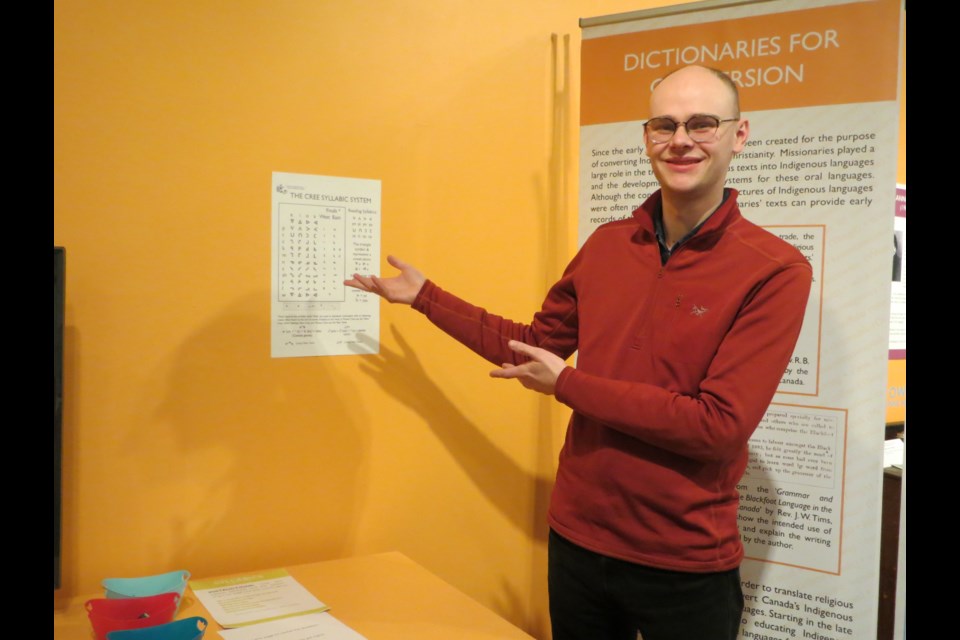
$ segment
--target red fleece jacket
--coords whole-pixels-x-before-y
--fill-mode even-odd
[[[443,330],[497,366],[523,358],[506,346],[511,338],[547,349],[565,358],[579,350],[576,367],[566,367],[556,383],[556,398],[573,409],[559,463],[548,519],[554,530],[574,543],[602,554],[658,568],[695,572],[724,571],[738,566],[744,553],[737,526],[738,494],[735,488],[746,467],[748,441],[772,399],[797,341],[810,289],[813,271],[799,250],[740,216],[735,189],[692,238],[675,250],[665,266],[661,262],[653,221],[661,203],[658,191],[627,219],[599,226],[576,255],[529,325],[509,321],[468,303],[427,282],[412,305]]]

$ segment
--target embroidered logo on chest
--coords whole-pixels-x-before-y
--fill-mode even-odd
[[[709,309],[705,306],[699,305],[694,304],[691,309],[691,315],[698,317],[703,317],[707,313]]]

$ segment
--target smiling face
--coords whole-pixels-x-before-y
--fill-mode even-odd
[[[685,122],[693,116],[699,114],[713,115],[722,120],[738,118],[730,122],[722,122],[712,139],[706,142],[695,142],[689,136],[685,126],[679,126],[670,140],[662,143],[651,142],[648,132],[644,132],[646,151],[653,171],[661,185],[664,201],[678,208],[715,207],[721,201],[726,173],[733,156],[744,148],[749,132],[749,122],[739,118],[736,96],[732,88],[708,69],[701,67],[685,67],[664,78],[653,91],[650,102],[650,118],[667,117],[677,122]]]

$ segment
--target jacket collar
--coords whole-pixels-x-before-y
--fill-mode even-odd
[[[718,230],[728,227],[741,217],[737,203],[738,191],[732,188],[725,188],[726,197],[718,208],[701,226],[695,237],[700,237]],[[643,234],[656,242],[655,218],[661,214],[662,190],[657,190],[632,213],[641,228],[638,232]]]

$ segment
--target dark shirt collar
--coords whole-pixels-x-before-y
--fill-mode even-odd
[[[655,232],[659,246],[661,258],[661,263],[665,264],[673,252],[695,235],[706,222],[720,207],[726,201],[730,194],[729,189],[725,188],[723,192],[723,196],[720,205],[705,218],[694,228],[678,241],[671,248],[666,245],[665,232],[662,219],[662,201],[658,204],[658,208],[653,217]]]

